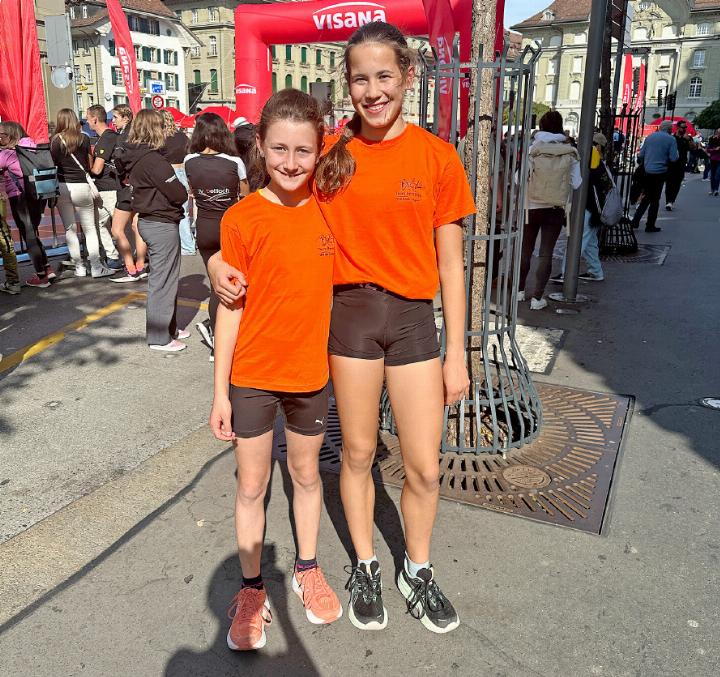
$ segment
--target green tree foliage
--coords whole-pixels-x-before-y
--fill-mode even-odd
[[[536,116],[536,119],[538,122],[544,113],[550,110],[550,107],[542,103],[537,102],[532,104],[532,114]],[[503,124],[508,124],[509,108],[505,106],[503,113]]]
[[[720,128],[720,100],[717,100],[698,114],[693,122],[694,126],[698,129],[715,129]]]

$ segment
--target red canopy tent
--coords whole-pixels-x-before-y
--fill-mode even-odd
[[[235,110],[223,105],[212,105],[202,109],[192,117],[196,118],[200,115],[207,113],[213,113],[219,115],[232,131],[239,120],[246,121]]]
[[[677,123],[682,121],[687,124],[687,131],[692,137],[697,136],[698,132],[692,123],[684,117],[676,116],[671,117],[667,116],[663,118],[658,118],[645,125],[643,131],[643,136],[647,136],[657,131],[658,131],[660,124],[665,120],[673,120],[673,127],[672,132],[674,133],[677,128]]]
[[[191,128],[195,126],[195,121],[194,116],[186,115],[176,108],[172,107],[165,107],[164,110],[166,110],[172,115],[174,119],[176,124],[181,128]]]

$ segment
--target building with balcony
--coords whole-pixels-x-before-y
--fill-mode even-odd
[[[140,87],[144,107],[151,108],[150,81],[162,82],[164,91],[162,95],[167,105],[186,110],[188,106],[187,87],[185,73],[185,52],[199,45],[198,40],[161,0],[121,0],[128,22],[134,47]],[[90,105],[99,104],[109,110],[116,105],[128,102],[116,52],[116,47],[105,2],[74,2],[66,7],[70,17],[73,46],[75,101],[78,112],[82,115]]]
[[[720,0],[631,0],[628,15],[630,19],[627,31],[631,42],[624,46],[635,51],[633,58],[634,70],[645,60],[647,70],[646,105],[646,122],[667,112],[665,102],[668,93],[677,93],[675,114],[691,119],[713,101],[720,98]],[[536,40],[541,44],[543,50],[537,66],[534,100],[548,105],[561,112],[570,131],[576,133],[580,114],[591,0],[556,0],[545,9],[513,27],[523,33],[523,44]]]

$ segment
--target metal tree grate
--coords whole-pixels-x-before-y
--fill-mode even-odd
[[[616,226],[606,226],[602,228],[599,236],[599,247],[601,255],[622,255],[635,253],[638,249],[638,243],[630,220],[626,217],[622,217]]]

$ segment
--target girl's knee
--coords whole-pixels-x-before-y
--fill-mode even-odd
[[[244,504],[251,504],[263,500],[265,495],[269,478],[243,478],[239,476],[237,484],[237,500]]]
[[[369,472],[374,461],[377,446],[375,441],[371,442],[367,441],[349,441],[343,440],[342,455],[342,465],[353,472]]]
[[[433,467],[423,468],[406,468],[406,476],[405,480],[411,489],[419,493],[436,493],[439,489],[439,465],[435,464]]]
[[[320,477],[318,464],[316,463],[301,465],[288,463],[288,469],[293,483],[296,487],[307,491],[311,491],[317,488],[320,484]]]

